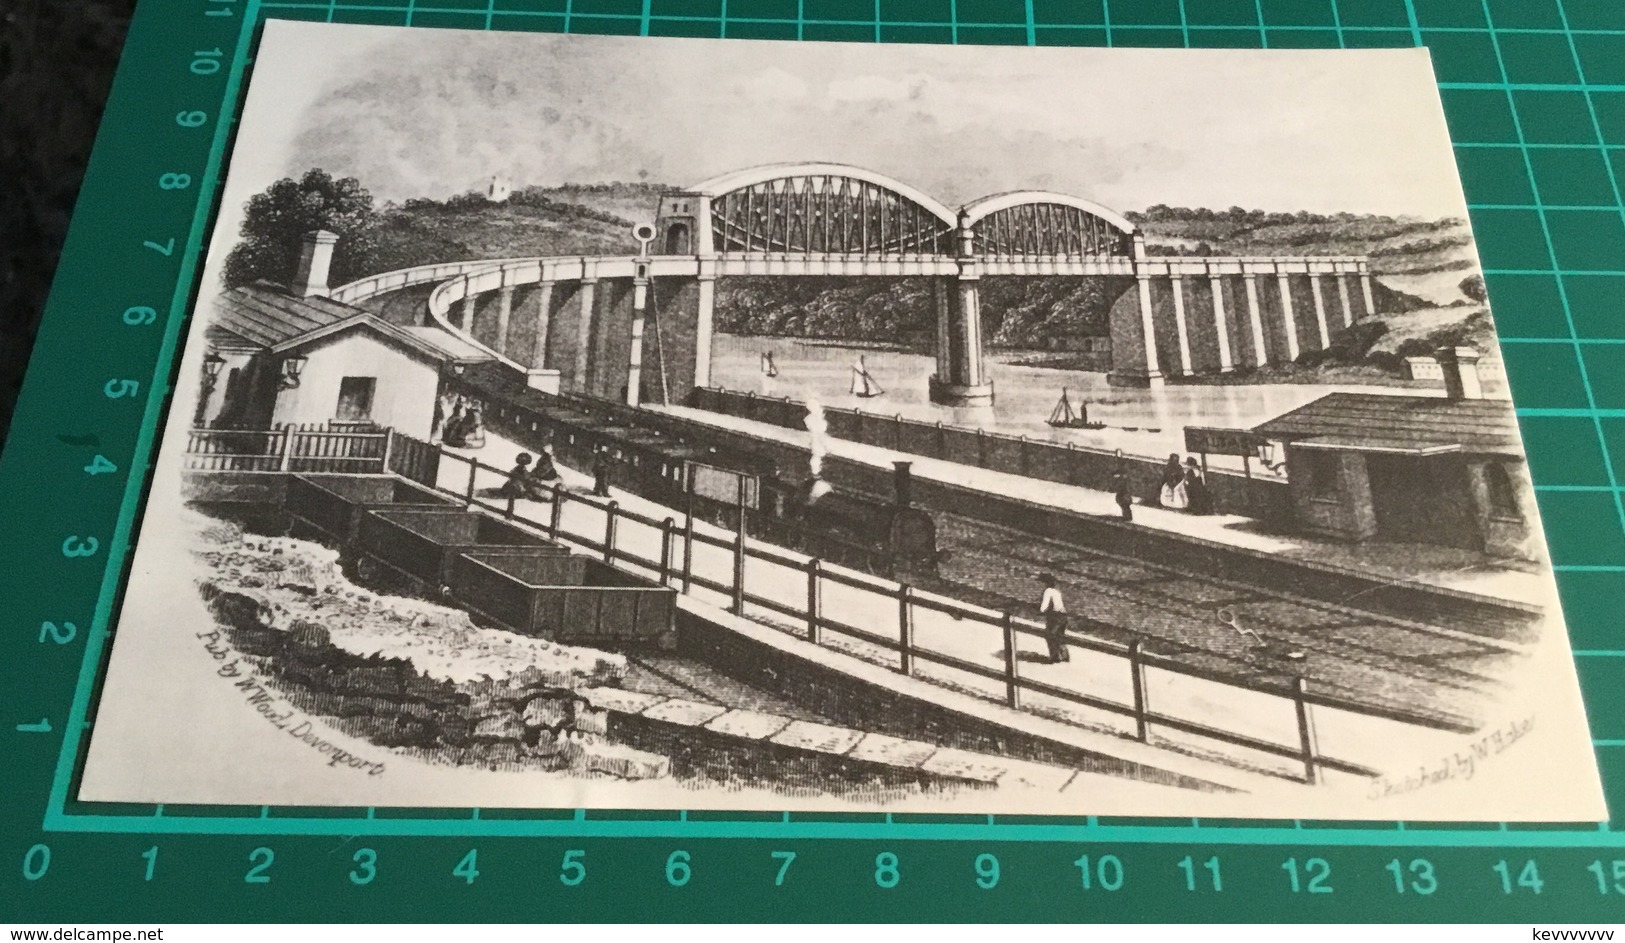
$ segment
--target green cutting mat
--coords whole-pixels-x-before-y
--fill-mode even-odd
[[[1591,824],[1562,827],[1136,819],[260,808],[118,806],[71,801],[138,505],[255,32],[260,17],[455,28],[856,41],[1196,47],[1431,47],[1468,197],[1612,804],[1625,815],[1625,653],[1615,615],[1625,609],[1625,516],[1617,470],[1625,456],[1625,216],[1625,4],[1617,0],[502,0],[292,2],[144,0],[132,28],[0,473],[0,598],[7,608],[0,643],[0,920],[401,920],[724,919],[1445,920],[1610,921],[1625,918],[1625,832]]]

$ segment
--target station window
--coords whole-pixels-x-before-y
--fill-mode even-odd
[[[1510,475],[1503,463],[1491,462],[1484,465],[1484,474],[1490,510],[1495,516],[1514,517],[1522,517]]]
[[[341,378],[335,418],[342,421],[361,421],[370,419],[376,387],[376,377],[367,377],[354,376]]]

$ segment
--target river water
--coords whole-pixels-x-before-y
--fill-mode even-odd
[[[788,338],[717,334],[713,348],[712,383],[723,388],[802,400],[814,398],[827,407],[857,408],[874,413],[1107,449],[1121,448],[1126,454],[1160,458],[1184,451],[1184,427],[1188,425],[1248,428],[1338,390],[1410,395],[1439,395],[1429,391],[1387,387],[1290,384],[1226,385],[1168,385],[1158,391],[1109,387],[1104,373],[1016,365],[1031,354],[989,353],[984,363],[995,388],[995,404],[989,407],[957,408],[932,404],[927,397],[927,378],[935,372],[934,358],[920,354],[804,341]],[[1087,400],[1089,419],[1109,424],[1100,430],[1056,429],[1045,423],[1065,387],[1075,407]],[[860,356],[885,394],[867,399],[850,394],[853,368]],[[772,351],[780,375],[769,379],[761,370],[761,352]],[[1239,461],[1213,458],[1213,464],[1239,468]]]

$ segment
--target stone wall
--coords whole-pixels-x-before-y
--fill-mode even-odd
[[[531,667],[501,679],[459,683],[429,677],[403,658],[362,657],[333,646],[325,629],[314,622],[296,618],[289,629],[272,628],[263,606],[250,597],[205,584],[203,595],[233,647],[251,660],[255,668],[298,709],[327,719],[335,729],[386,748],[403,748],[426,758],[456,765],[516,768],[533,767],[607,773],[629,779],[669,776],[669,760],[606,740],[607,715],[574,690],[558,686],[559,675]]]
[[[1126,455],[1120,458],[1112,452],[879,415],[853,410],[826,408],[829,436],[1022,476],[1110,492],[1112,477],[1121,467],[1128,476],[1134,496],[1144,499],[1160,490],[1162,461]],[[1285,482],[1213,469],[1207,478],[1218,512],[1281,522],[1289,520],[1293,511]],[[798,430],[804,429],[805,406],[792,400],[708,388],[693,391],[690,406]]]

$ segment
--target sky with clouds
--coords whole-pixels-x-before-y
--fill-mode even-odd
[[[684,186],[725,171],[774,161],[821,160],[860,165],[898,178],[953,206],[989,193],[1026,188],[1067,191],[1125,211],[1157,204],[1445,216],[1465,213],[1426,51],[1175,51],[836,44],[565,36],[271,23],[258,57],[229,180],[227,208],[273,181],[314,166],[359,179],[381,200],[449,196],[503,173],[517,186],[640,180]]]

